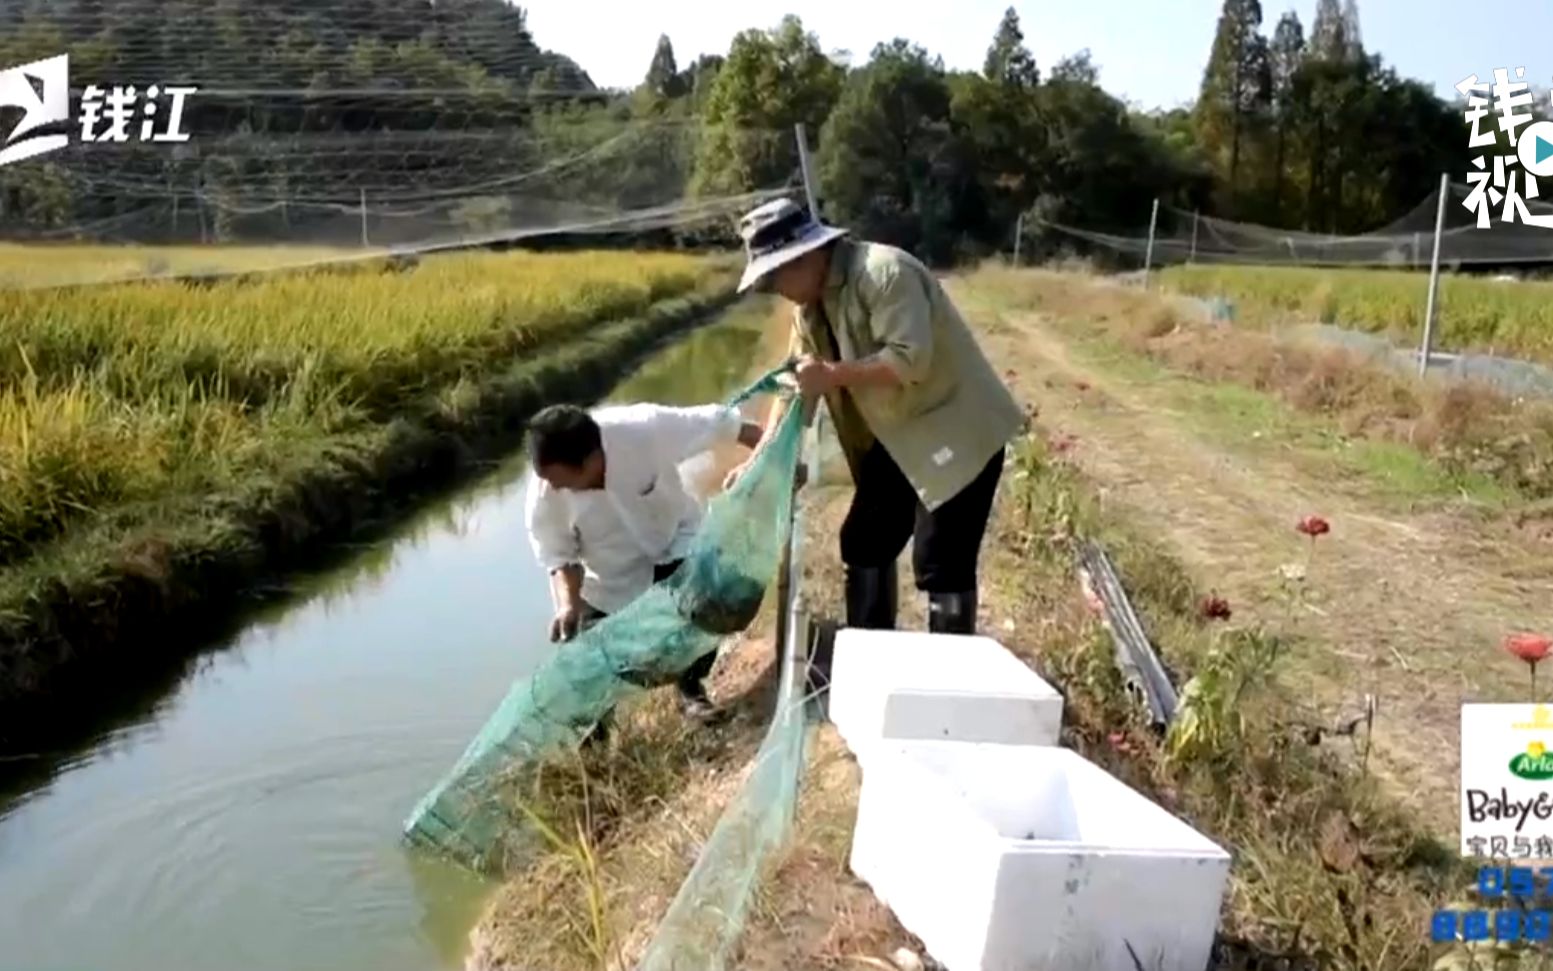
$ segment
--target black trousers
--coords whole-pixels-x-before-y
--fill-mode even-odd
[[[690,697],[701,696],[705,690],[702,682],[709,675],[717,657],[717,651],[710,651],[694,662],[677,680],[677,687],[681,694]],[[585,629],[609,615],[583,600],[583,608],[580,628]],[[676,560],[669,563],[654,566],[653,583],[661,582],[672,576],[682,564],[683,560]]]
[[[854,498],[840,532],[840,550],[843,563],[852,568],[880,568],[894,563],[910,539],[913,544],[913,567],[917,589],[929,593],[960,593],[976,588],[979,554],[1002,470],[1004,451],[1000,449],[971,483],[935,510],[928,511],[907,478],[882,445],[876,441],[857,464]]]

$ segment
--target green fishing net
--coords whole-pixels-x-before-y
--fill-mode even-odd
[[[559,649],[529,677],[516,683],[449,773],[418,803],[405,825],[406,840],[478,870],[498,873],[527,858],[539,841],[518,807],[503,797],[504,781],[550,754],[578,745],[602,716],[632,692],[671,682],[697,659],[716,648],[723,637],[746,627],[758,613],[766,590],[774,576],[792,520],[793,485],[803,434],[801,409],[792,406],[734,487],[709,502],[703,522],[680,569],[623,609],[602,620]],[[789,394],[782,378],[790,364],[771,371],[731,400],[734,406],[758,394]]]
[[[801,604],[789,616],[788,636],[784,640],[776,709],[746,781],[724,810],[696,862],[661,921],[635,971],[724,971],[744,930],[745,919],[764,865],[786,838],[795,813],[808,725],[806,625]],[[794,509],[792,563],[800,563],[798,539],[802,534],[802,515]],[[805,458],[812,475],[817,470],[816,451]]]

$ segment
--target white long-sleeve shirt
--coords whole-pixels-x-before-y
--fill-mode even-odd
[[[654,566],[683,558],[702,517],[701,505],[685,491],[679,465],[719,444],[736,442],[743,420],[738,410],[719,405],[677,408],[644,403],[600,408],[590,413],[600,427],[606,471],[602,490],[557,490],[531,471],[527,495],[526,521],[533,551],[547,572],[578,563],[584,567],[582,599],[600,611],[613,614],[651,587]]]

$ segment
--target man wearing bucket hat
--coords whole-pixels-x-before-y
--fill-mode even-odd
[[[790,200],[780,199],[749,212],[739,225],[749,260],[738,289],[777,292],[796,307],[789,351],[799,360],[794,375],[807,404],[824,397],[854,480],[855,494],[840,533],[840,554],[846,569],[847,626],[888,629],[896,624],[898,583],[895,563],[908,540],[912,540],[915,583],[928,597],[931,632],[975,633],[979,553],[1001,472],[1006,444],[1023,427],[1024,415],[979,348],[975,338],[932,272],[910,254],[891,246],[855,240],[846,231],[823,224]],[[775,410],[765,426],[768,434],[782,416]]]

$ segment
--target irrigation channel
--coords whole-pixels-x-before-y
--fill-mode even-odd
[[[522,522],[524,467],[516,457],[463,493],[441,502],[330,574],[300,582],[295,596],[204,654],[192,672],[135,721],[106,727],[88,747],[45,767],[31,766],[27,781],[0,779],[0,971],[308,971],[426,971],[460,965],[467,936],[491,888],[459,869],[412,853],[399,844],[401,823],[418,798],[450,767],[512,683],[553,649],[544,635],[550,608],[545,579],[530,551]],[[720,400],[739,386],[758,354],[764,307],[742,305],[651,358],[611,398],[691,404]]]

